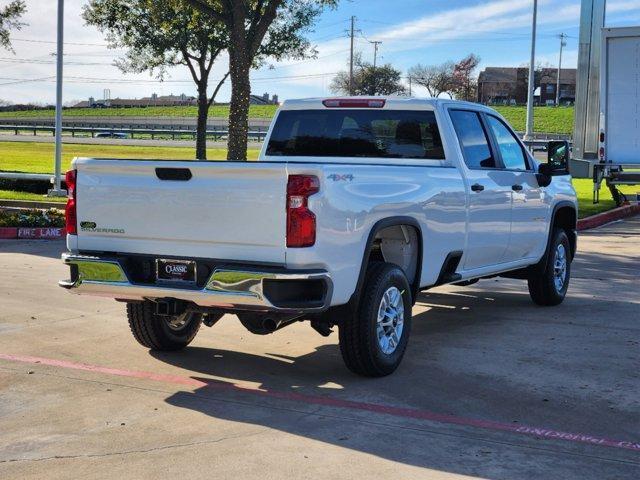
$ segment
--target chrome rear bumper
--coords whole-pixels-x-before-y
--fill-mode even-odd
[[[316,271],[310,272],[290,270],[277,271],[225,268],[215,269],[206,282],[204,288],[174,288],[164,285],[144,285],[132,283],[118,259],[71,254],[62,254],[62,261],[72,269],[71,279],[58,282],[60,286],[74,293],[112,298],[120,300],[175,299],[191,302],[203,307],[214,307],[235,310],[260,310],[290,312],[319,312],[329,308],[332,290],[332,282],[329,273]],[[322,297],[309,302],[304,297],[294,301],[282,301],[282,296],[270,295],[270,291],[275,293],[274,288],[288,288],[294,285],[304,285],[307,282],[323,282]],[[265,288],[269,281],[271,287]]]

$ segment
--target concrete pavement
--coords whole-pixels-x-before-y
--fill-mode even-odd
[[[183,352],[168,354],[151,353],[136,344],[128,330],[123,305],[114,301],[69,295],[55,284],[68,273],[57,257],[65,247],[61,242],[3,241],[0,247],[0,478],[206,478],[346,478],[635,479],[640,478],[640,300],[637,293],[640,262],[640,217],[581,234],[569,295],[562,306],[541,309],[530,302],[524,281],[487,279],[471,287],[441,287],[421,295],[416,306],[412,336],[404,363],[394,375],[381,379],[363,379],[350,374],[342,365],[335,334],[325,339],[301,323],[266,337],[252,336],[232,316],[212,328],[203,327],[193,344]]]

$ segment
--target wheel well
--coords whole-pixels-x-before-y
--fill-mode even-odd
[[[420,248],[421,248],[418,231],[414,226],[401,224],[399,225],[394,225],[379,229],[373,238],[368,262],[377,261],[383,261],[397,265],[402,269],[406,276],[409,283],[412,285],[420,281],[417,277],[419,270],[418,259],[421,253]]]
[[[576,211],[573,207],[565,206],[559,208],[555,213],[553,221],[553,228],[562,228],[566,233],[569,239],[572,257],[575,256],[576,251],[577,237],[576,231],[577,219]]]
[[[406,232],[409,236],[409,242],[411,256],[414,260],[411,269],[414,265],[413,274],[407,276],[412,288],[412,298],[414,302],[420,286],[423,248],[423,241],[421,229],[418,222],[412,217],[404,216],[386,218],[378,221],[372,228],[369,233],[363,254],[358,280],[355,290],[347,304],[352,310],[358,303],[369,264],[373,261],[392,261],[390,257],[394,255],[397,251],[385,245],[383,254],[383,239],[393,239],[399,236],[404,240]],[[385,252],[387,257],[385,260]]]

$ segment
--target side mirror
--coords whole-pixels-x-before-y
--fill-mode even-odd
[[[551,176],[562,175],[570,174],[568,168],[570,157],[570,151],[569,142],[565,141],[550,141],[547,146],[548,160],[547,164],[550,168],[549,172]]]

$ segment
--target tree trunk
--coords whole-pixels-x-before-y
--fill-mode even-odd
[[[248,135],[249,98],[251,90],[249,75],[250,71],[250,60],[246,61],[242,54],[238,52],[230,51],[230,67],[232,87],[229,118],[228,156],[227,154],[227,160],[241,160],[246,161],[247,157]]]
[[[196,160],[207,160],[207,135],[206,137],[208,115],[209,111],[209,100],[207,94],[207,86],[206,82],[203,82],[198,85],[198,111],[197,118],[196,141],[196,152],[195,156]]]

